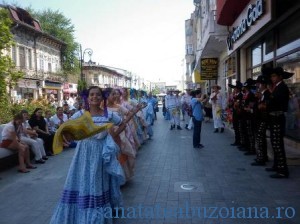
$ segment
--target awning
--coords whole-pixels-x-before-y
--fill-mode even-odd
[[[250,1],[251,0],[217,0],[217,24],[221,25],[230,26],[231,26],[246,6]]]
[[[57,90],[62,90],[62,88],[60,87],[46,86],[46,85],[42,88],[46,89]]]
[[[193,82],[196,83],[205,83],[206,81],[205,80],[201,80],[201,78],[200,71],[197,69],[195,69],[193,73],[193,77],[192,75],[193,79]]]

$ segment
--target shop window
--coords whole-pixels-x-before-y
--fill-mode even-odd
[[[299,39],[300,37],[300,28],[299,24],[300,14],[298,13],[292,16],[284,22],[278,26],[278,48],[280,48],[290,43]]]
[[[291,138],[295,139],[299,141],[300,139],[300,51],[294,53],[281,58],[276,61],[277,65],[283,67],[285,71],[292,72],[295,74],[289,79],[283,81],[288,85],[290,92],[290,97],[288,110],[286,116],[286,135]]]
[[[262,63],[262,45],[260,44],[258,45],[253,48],[252,49],[252,66],[254,66],[258,65]]]
[[[224,77],[230,77],[236,74],[236,60],[235,55],[231,55],[226,61],[225,59],[224,65],[224,69],[223,73]]]
[[[265,38],[263,42],[263,60],[264,62],[270,60],[274,57],[274,36],[272,30]]]

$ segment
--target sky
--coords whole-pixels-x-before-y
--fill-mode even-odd
[[[185,20],[190,19],[191,14],[194,10],[193,0],[84,0],[51,0],[47,1],[37,0],[3,0],[7,4],[16,4],[20,7],[24,8],[30,6],[35,10],[51,9],[60,11],[65,17],[70,19],[76,30],[74,34],[76,41],[82,45],[82,49],[90,48],[94,51],[91,60],[101,65],[116,67],[127,70],[150,81],[156,82],[161,81],[172,82],[176,80],[180,80],[184,73],[183,60],[185,56]],[[89,60],[88,54],[85,54],[85,61]]]

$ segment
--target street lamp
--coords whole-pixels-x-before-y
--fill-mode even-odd
[[[83,82],[84,78],[83,69],[83,65],[85,61],[84,60],[84,55],[87,53],[89,56],[90,59],[89,62],[90,65],[92,61],[91,59],[92,53],[93,55],[93,50],[91,48],[87,48],[83,51],[82,52],[82,47],[80,44],[80,59],[81,75],[81,79]]]

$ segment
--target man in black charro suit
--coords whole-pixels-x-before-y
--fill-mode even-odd
[[[242,127],[242,134],[244,137],[244,148],[240,148],[241,151],[247,151],[243,154],[246,155],[254,155],[256,154],[255,143],[255,119],[256,99],[254,94],[251,90],[256,87],[254,86],[255,82],[252,78],[248,78],[244,84],[243,85],[243,91],[242,110],[242,114],[241,118],[243,123]]]
[[[275,171],[275,174],[270,175],[270,177],[275,178],[289,178],[289,173],[286,161],[286,157],[284,144],[285,124],[285,113],[288,109],[289,93],[289,89],[283,80],[291,77],[294,73],[289,73],[284,71],[282,67],[278,67],[273,69],[273,71],[270,76],[272,84],[270,88],[271,95],[269,101],[267,105],[267,110],[269,114],[270,130],[271,138],[271,142],[274,153],[274,162],[273,167],[265,169],[268,171]]]
[[[269,101],[271,93],[270,92],[267,87],[270,83],[270,81],[269,77],[273,70],[272,68],[263,68],[262,70],[262,74],[257,78],[256,83],[258,89],[257,90],[256,95],[257,99],[256,122],[256,134],[255,138],[256,142],[256,157],[255,162],[251,163],[252,166],[264,166],[268,160],[267,149],[267,145],[266,132],[269,122],[268,123],[269,117],[266,106]]]
[[[228,84],[228,87],[232,88],[233,90],[232,100],[230,102],[229,100],[228,106],[232,111],[232,120],[235,137],[235,139],[234,143],[230,144],[233,146],[241,146],[243,142],[244,143],[243,139],[244,140],[243,136],[241,136],[242,130],[241,132],[242,127],[241,110],[241,103],[243,98],[242,89],[243,85],[240,81],[236,81],[236,85]]]

